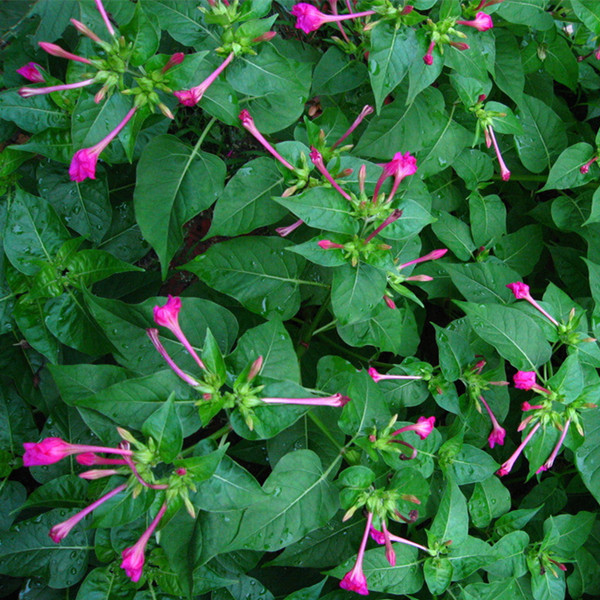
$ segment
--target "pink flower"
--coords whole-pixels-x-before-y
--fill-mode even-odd
[[[23,457],[23,463],[26,467],[47,465],[55,463],[70,455],[85,452],[106,452],[125,455],[132,452],[114,448],[75,444],[71,444],[59,438],[53,437],[49,437],[37,443],[24,442],[25,453]]]
[[[95,0],[96,6],[101,15],[102,18],[107,28],[107,29],[111,36],[115,36],[115,31],[110,21],[106,11],[103,5],[102,0]]]
[[[54,86],[34,88],[26,87],[20,88],[18,92],[21,97],[28,97],[36,95],[40,95],[66,90],[75,89],[88,86],[93,84],[96,81],[92,78],[79,82],[68,84],[63,84]]]
[[[121,566],[125,571],[127,575],[133,582],[137,582],[141,577],[145,560],[145,548],[150,538],[163,516],[167,508],[167,504],[164,503],[146,531],[142,535],[134,546],[124,549],[122,553],[122,561]]]
[[[134,106],[125,116],[118,126],[102,140],[92,147],[82,149],[76,152],[72,159],[69,170],[69,174],[72,181],[80,182],[88,178],[95,179],[95,171],[98,158],[111,141],[116,137],[134,115],[138,107]]]
[[[248,111],[245,109],[240,112],[239,117],[244,128],[260,142],[263,147],[288,169],[294,171],[294,167],[278,153],[275,149],[264,137],[257,128],[252,117]]]
[[[393,379],[402,380],[419,380],[423,377],[419,375],[400,375],[382,374],[378,372],[375,368],[371,367],[367,370],[369,375],[376,383],[382,380],[395,380]]]
[[[319,29],[324,23],[331,22],[335,22],[367,16],[375,14],[375,11],[366,11],[358,13],[353,13],[346,15],[327,15],[318,10],[316,7],[307,3],[300,3],[293,6],[291,12],[297,19],[295,27],[308,34]]]
[[[332,145],[332,149],[339,145],[342,142],[354,131],[366,116],[373,113],[373,107],[369,105],[365,105],[360,113],[353,123],[345,133]]]
[[[550,469],[553,465],[557,455],[564,442],[570,426],[571,420],[569,417],[566,422],[564,426],[558,441],[549,457],[545,462],[536,472],[537,473]]]
[[[269,404],[287,404],[298,405],[319,406],[342,407],[350,401],[350,398],[338,393],[327,397],[303,398],[261,398],[262,402]]]
[[[16,72],[28,80],[35,83],[41,83],[45,81],[44,76],[41,70],[41,67],[38,63],[30,62],[16,70]]]
[[[71,53],[63,49],[58,45],[46,42],[38,42],[39,46],[45,51],[49,54],[55,56],[72,60],[77,62],[81,62],[90,65],[94,64],[88,59]]]
[[[435,425],[435,420],[436,420],[434,416],[427,418],[423,416],[418,418],[417,423],[403,427],[393,432],[394,436],[406,431],[413,431],[423,440],[429,436],[433,430]]]
[[[489,416],[493,426],[492,432],[489,434],[488,441],[490,448],[494,448],[496,444],[500,445],[504,445],[504,440],[506,433],[505,429],[500,426],[492,410],[487,402],[484,397],[480,394],[479,399],[484,406]]]
[[[526,391],[530,390],[536,386],[536,375],[535,371],[518,371],[513,377],[514,384],[517,389],[526,390]]]
[[[530,298],[530,289],[528,285],[522,282],[516,282],[505,285],[509,289],[513,292],[515,299],[526,299]]]
[[[510,170],[507,167],[502,156],[499,146],[497,142],[493,128],[489,126],[485,129],[486,135],[486,141],[489,137],[489,141],[493,144],[494,148],[500,168],[503,181],[509,181],[511,174]]]
[[[533,405],[528,402],[529,401],[525,401],[522,403],[521,410],[525,412],[533,410],[543,409],[545,407],[542,405]]]
[[[49,535],[55,543],[59,543],[68,535],[72,528],[100,505],[127,488],[127,484],[122,484],[105,495],[84,509],[65,521],[54,526],[50,530]]]
[[[413,260],[409,261],[398,266],[397,269],[400,270],[408,266],[424,262],[431,260],[436,260],[444,256],[448,251],[448,249],[437,249],[423,256]]]
[[[200,84],[188,90],[175,91],[174,94],[179,100],[181,104],[189,107],[194,106],[200,101],[208,89],[233,59],[235,55],[232,51],[217,69],[212,73]]]
[[[182,63],[185,58],[185,54],[182,52],[177,52],[172,55],[161,71],[163,74],[173,67]]]
[[[423,60],[426,65],[430,66],[432,65],[434,61],[433,56],[433,51],[435,47],[436,43],[435,41],[431,41],[426,54],[423,56]]]
[[[329,240],[321,240],[317,242],[317,243],[319,247],[326,250],[329,249],[344,249],[344,245],[343,244],[335,243]]]
[[[599,160],[599,156],[595,156],[586,163],[580,167],[580,170],[581,174],[586,174],[588,173],[590,168],[595,162]]]
[[[397,309],[397,307],[394,301],[391,297],[386,294],[384,294],[383,299],[387,307],[393,310]]]
[[[526,446],[537,431],[540,428],[541,424],[539,421],[531,430],[524,439],[522,443],[518,447],[508,460],[503,463],[496,473],[499,476],[503,476],[509,473],[512,469],[516,461]]]
[[[362,595],[368,595],[368,590],[367,581],[362,568],[362,564],[364,559],[364,555],[372,523],[373,513],[369,512],[367,515],[366,525],[355,563],[354,567],[348,572],[344,576],[339,585],[343,589],[355,592]]]
[[[491,16],[483,12],[478,12],[475,19],[470,21],[458,20],[455,23],[474,28],[481,32],[486,31],[494,26]]]
[[[298,220],[292,224],[286,227],[280,227],[275,230],[281,237],[285,237],[291,233],[300,226],[304,223],[301,219],[299,220]]]
[[[365,238],[364,242],[367,243],[372,239],[385,228],[397,220],[402,216],[402,210],[396,209],[373,231]]]
[[[351,201],[350,195],[342,189],[329,172],[326,167],[323,160],[322,154],[313,146],[309,155],[311,160],[318,170],[327,180],[346,200]]]
[[[94,480],[115,475],[119,473],[116,469],[95,469],[94,470],[90,470],[79,474],[79,477],[88,480]]]
[[[178,317],[181,306],[181,300],[180,298],[169,295],[167,302],[163,307],[157,306],[154,307],[154,319],[156,323],[169,329],[183,345],[202,370],[206,368],[202,360],[201,360],[181,329],[178,321]]]
[[[177,375],[190,386],[195,387],[199,386],[199,382],[187,374],[174,362],[160,341],[158,335],[158,330],[155,328],[150,328],[146,330],[148,336],[158,352]]]
[[[127,462],[123,459],[117,459],[107,458],[101,457],[96,454],[92,452],[84,452],[77,455],[75,460],[81,465],[87,466],[100,465],[123,465]]]
[[[79,32],[93,40],[95,42],[101,42],[101,39],[92,31],[85,25],[76,19],[73,18],[69,20],[73,25]]]
[[[391,192],[386,201],[390,202],[393,198],[400,183],[406,177],[415,174],[417,170],[417,162],[414,156],[407,152],[403,154],[399,152],[395,154],[391,161],[382,165],[383,171],[376,184],[374,192],[373,202],[376,202],[379,195],[380,188],[386,178],[393,176],[394,180]]]
[[[429,553],[429,549],[422,545],[412,541],[390,533],[388,532],[390,542],[394,542],[401,543],[415,547]],[[380,545],[383,545],[385,542],[385,537],[384,533],[371,526],[370,531],[371,538]],[[401,517],[408,522],[414,522],[415,519],[411,520]]]

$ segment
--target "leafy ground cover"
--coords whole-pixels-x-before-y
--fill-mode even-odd
[[[367,0],[314,4],[264,0],[15,0],[1,4],[3,81],[0,93],[0,175],[2,250],[0,277],[0,596],[32,600],[162,600],[179,598],[221,600],[342,600],[360,595],[458,600],[559,600],[600,595],[600,478],[600,347],[600,216],[599,171],[600,5],[596,0]]]

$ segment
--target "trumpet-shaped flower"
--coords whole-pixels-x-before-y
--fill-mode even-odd
[[[339,584],[341,588],[349,591],[353,591],[361,595],[367,595],[369,594],[366,576],[364,574],[362,565],[372,523],[373,513],[369,512],[367,516],[366,524],[354,567],[350,571],[346,573],[344,577]]]
[[[30,62],[16,70],[16,72],[28,80],[35,83],[41,83],[45,81],[44,75],[41,70],[41,67],[38,63]]]
[[[363,17],[375,14],[375,11],[367,11],[356,13],[352,13],[345,15],[327,15],[318,10],[315,6],[307,3],[298,3],[292,7],[291,14],[297,18],[295,27],[307,34],[317,30],[325,23],[336,22]]]
[[[24,442],[25,453],[23,457],[23,463],[26,467],[47,465],[57,463],[68,455],[90,452],[104,452],[125,455],[130,455],[132,451],[127,451],[116,448],[76,444],[71,444],[59,438],[53,437],[49,437],[37,443]]]
[[[207,90],[234,58],[234,54],[232,51],[226,58],[217,69],[216,69],[200,84],[188,90],[182,90],[173,92],[175,96],[179,99],[180,103],[188,107],[195,106],[200,101]]]

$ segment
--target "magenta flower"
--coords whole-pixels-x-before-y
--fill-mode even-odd
[[[102,41],[98,36],[85,25],[81,22],[71,17],[70,21],[77,30],[81,33],[94,41],[98,43]]]
[[[185,58],[185,54],[182,52],[178,52],[173,54],[165,65],[161,70],[162,74],[166,72],[173,67],[182,63]]]
[[[512,469],[516,461],[526,446],[537,431],[540,428],[541,424],[539,421],[530,431],[508,460],[504,462],[500,468],[496,473],[499,476],[503,476],[509,473]]]
[[[186,337],[180,327],[178,321],[178,316],[181,306],[181,298],[169,295],[167,302],[164,306],[154,306],[154,320],[159,325],[168,328],[182,344],[194,359],[201,369],[206,368],[202,360],[200,359],[195,350]]]
[[[413,260],[409,261],[398,266],[397,269],[400,270],[408,266],[424,262],[431,260],[436,260],[444,256],[448,251],[448,249],[437,249],[423,256]]]
[[[134,106],[125,116],[118,126],[102,140],[92,147],[82,149],[76,152],[72,159],[69,169],[70,180],[80,182],[88,178],[95,179],[96,164],[100,155],[114,138],[116,137],[134,115],[138,107]]]
[[[397,220],[402,216],[402,210],[396,209],[370,234],[365,238],[364,242],[367,243],[372,239],[385,228]]]
[[[342,244],[336,243],[329,240],[321,240],[317,242],[317,243],[319,247],[326,250],[329,249],[343,249],[346,247]]]
[[[30,97],[30,96],[47,94],[59,91],[81,88],[91,85],[96,81],[92,78],[79,82],[46,87],[34,88],[26,87],[20,88],[18,92],[21,97]]]
[[[245,109],[240,112],[239,117],[244,128],[260,142],[262,146],[289,170],[294,171],[295,169],[288,161],[284,159],[264,137],[257,128],[252,117],[248,111]]]
[[[357,556],[354,567],[350,571],[346,573],[344,577],[339,584],[341,588],[349,591],[353,591],[361,595],[369,595],[366,577],[363,571],[362,565],[372,523],[373,513],[369,512],[367,515],[366,525]]]
[[[125,465],[126,461],[123,459],[119,459],[105,458],[99,456],[93,452],[84,452],[77,455],[75,460],[81,465],[87,466],[100,465]]]
[[[418,418],[418,419],[416,424],[409,425],[401,428],[395,431],[392,435],[397,435],[406,431],[413,431],[423,440],[427,438],[432,432],[434,428],[436,418],[432,416],[428,418],[422,416]]]
[[[79,474],[79,477],[88,480],[94,480],[111,476],[120,473],[114,469],[93,469],[95,470],[90,470]]]
[[[325,397],[303,398],[261,398],[262,402],[269,404],[289,404],[296,405],[319,406],[342,407],[350,401],[350,398],[338,393],[331,396]]]
[[[45,81],[44,75],[41,70],[42,69],[40,65],[34,62],[30,62],[16,70],[16,72],[28,80],[35,83],[41,83]]]
[[[188,375],[174,362],[160,341],[158,335],[158,330],[154,328],[150,328],[146,330],[149,337],[156,349],[171,368],[179,377],[189,385],[196,388],[200,383]]]
[[[406,177],[415,174],[417,170],[417,160],[409,153],[402,154],[400,152],[395,154],[391,161],[382,165],[383,171],[376,184],[374,192],[373,202],[376,202],[379,195],[379,191],[386,178],[393,176],[394,180],[391,191],[386,201],[391,202],[401,181]]]
[[[58,45],[46,42],[38,42],[39,46],[50,55],[59,57],[75,61],[84,63],[90,65],[94,64],[88,59],[71,53],[63,49]]]
[[[537,410],[542,409],[545,407],[542,405],[533,405],[528,402],[529,401],[524,401],[522,404],[521,408],[523,412],[527,412],[533,410]],[[517,387],[518,388],[519,387],[515,385],[515,387]]]
[[[558,326],[559,324],[551,315],[540,306],[538,302],[534,300],[530,293],[530,287],[522,282],[515,282],[506,285],[513,293],[517,300],[522,299],[526,300],[528,302],[549,320],[553,325]]]
[[[436,42],[432,40],[428,48],[427,53],[423,56],[423,60],[426,65],[430,66],[432,65],[434,61],[433,56],[433,51],[435,47],[436,43]]]
[[[423,377],[419,375],[402,375],[382,374],[378,372],[375,368],[371,367],[367,370],[369,375],[376,383],[382,380],[419,380]]]
[[[550,455],[543,465],[542,464],[536,472],[538,474],[549,469],[553,466],[554,462],[559,451],[563,444],[569,429],[571,421],[570,417],[566,422],[564,426],[561,434],[558,441]]]
[[[300,219],[298,220],[292,224],[286,227],[280,227],[275,230],[281,237],[285,237],[291,233],[305,222]]]
[[[111,491],[84,509],[65,521],[54,526],[50,530],[49,535],[55,543],[59,543],[69,534],[73,527],[99,506],[111,498],[127,488],[127,484],[122,484]]]
[[[339,145],[342,142],[354,131],[366,116],[373,113],[373,107],[369,105],[365,105],[358,116],[346,132],[332,145],[332,149]]]
[[[535,371],[519,371],[513,376],[514,386],[518,389],[529,391],[537,385],[536,379],[536,375]]]
[[[23,465],[26,467],[48,465],[58,462],[69,455],[87,452],[104,452],[125,455],[130,455],[131,451],[126,451],[116,448],[87,445],[71,444],[59,438],[53,437],[49,437],[37,443],[29,443],[27,442],[23,444],[25,451],[23,458]]]
[[[175,91],[174,94],[179,100],[181,104],[190,107],[195,106],[200,101],[207,90],[233,59],[235,55],[232,51],[217,69],[212,73],[200,84],[188,90]]]
[[[474,28],[481,32],[486,31],[494,26],[491,16],[483,12],[478,12],[475,19],[470,21],[458,20],[455,23]]]
[[[584,175],[588,173],[590,168],[595,162],[599,160],[599,156],[595,156],[579,168],[582,175],[583,173]]]
[[[506,434],[506,430],[500,426],[493,412],[484,397],[480,395],[479,398],[480,401],[484,406],[489,416],[492,423],[493,428],[488,438],[489,447],[493,449],[496,444],[500,445],[504,445],[504,439]]]
[[[167,504],[164,503],[146,531],[141,536],[134,546],[124,549],[122,553],[122,561],[121,566],[125,571],[127,576],[134,582],[139,581],[143,572],[143,568],[145,561],[145,548],[150,538],[163,516],[167,509]]]
[[[113,36],[115,35],[115,31],[110,21],[106,11],[103,5],[102,0],[95,0],[96,6],[101,15],[104,22],[110,35]]]
[[[415,547],[429,553],[429,549],[422,545],[402,537],[389,533],[388,533],[390,541],[404,544]],[[371,538],[380,545],[383,545],[385,542],[385,537],[384,533],[380,531],[371,526],[370,531]]]
[[[495,135],[493,128],[491,126],[487,126],[484,130],[486,135],[486,144],[488,148],[493,144],[501,172],[501,176],[504,181],[509,181],[511,174],[505,163],[498,144]]]
[[[465,51],[469,49],[470,47],[467,43],[461,42],[449,41],[449,45],[455,48],[460,51]]]
[[[393,310],[398,308],[397,307],[394,301],[391,297],[386,294],[384,294],[383,299],[387,307]]]
[[[366,11],[358,13],[352,13],[345,15],[327,15],[318,10],[315,6],[305,3],[300,3],[293,6],[291,12],[297,19],[295,27],[308,34],[319,29],[324,24],[330,22],[338,22],[350,19],[358,18],[375,14],[375,11]]]
[[[326,167],[324,163],[322,155],[315,147],[311,147],[310,158],[313,163],[319,171],[327,180],[346,200],[351,201],[350,195],[342,189],[329,172]]]

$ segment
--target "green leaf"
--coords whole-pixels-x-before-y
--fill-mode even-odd
[[[571,558],[575,553],[586,541],[592,530],[596,517],[594,513],[582,511],[574,515],[569,515],[565,514],[549,517],[544,523],[544,544],[550,550],[556,553],[564,559]]]
[[[367,78],[368,72],[366,67],[363,62],[356,60],[352,60],[345,54],[335,47],[329,47],[316,65],[313,75],[312,88],[311,93],[318,95],[332,95],[346,92],[354,89],[361,85]]]
[[[556,81],[574,90],[577,84],[579,77],[579,64],[570,46],[564,38],[560,36],[557,36],[543,47],[545,57],[543,63],[545,69]]]
[[[93,569],[87,576],[80,586],[77,595],[76,600],[130,600],[132,591],[129,581],[123,569],[117,569],[107,566]]]
[[[504,236],[496,245],[495,250],[497,257],[504,261],[508,266],[514,269],[523,276],[525,276],[532,272],[540,257],[543,247],[542,232],[541,227],[537,224],[526,225],[513,233]]]
[[[498,10],[498,15],[512,23],[523,24],[541,30],[546,30],[552,28],[554,24],[552,16],[544,11],[547,4],[547,0],[506,0]]]
[[[163,277],[167,274],[169,263],[183,241],[182,227],[186,222],[211,205],[222,192],[225,178],[225,165],[219,158],[187,145],[174,136],[162,135],[154,138],[146,145],[138,163],[138,174],[134,196],[136,219],[145,238],[159,255]]]
[[[12,454],[19,455],[22,453],[22,443],[37,439],[38,434],[38,430],[33,420],[32,414],[28,407],[12,385],[7,385],[5,381],[4,384],[0,389],[0,450],[6,450]]]
[[[489,262],[487,263],[473,263],[459,264],[443,263],[443,267],[448,273],[453,283],[467,300],[471,302],[485,302],[506,304],[514,298],[513,294],[505,285],[519,280],[519,274],[503,264]]]
[[[592,169],[586,174],[580,173],[580,168],[589,160],[593,157],[594,153],[591,145],[584,142],[579,142],[563,151],[558,158],[552,167],[549,174],[548,179],[542,191],[556,189],[568,189],[578,187],[587,183],[595,178],[595,174]]]
[[[540,173],[550,168],[554,161],[567,145],[567,139],[562,119],[542,101],[532,96],[524,95],[518,104],[518,109],[517,117],[523,128],[523,134],[515,136],[517,151],[524,166],[533,173]]]
[[[499,466],[491,456],[486,452],[468,444],[463,444],[462,448],[457,454],[453,456],[450,462],[449,470],[452,474],[452,479],[459,485],[463,485],[481,482],[492,476]]]
[[[62,509],[51,511],[33,519],[19,523],[18,528],[3,534],[3,542],[0,548],[0,573],[16,577],[40,577],[54,588],[67,588],[77,583],[84,575],[87,566],[88,544],[87,535],[82,524],[78,524],[70,533],[68,538],[58,545],[47,535],[50,528],[66,518],[74,515],[76,511],[67,511]]]
[[[561,600],[565,597],[566,587],[564,574],[561,570],[557,569],[554,573],[548,569],[541,572],[537,563],[531,571],[532,581],[532,594],[533,600]]]
[[[458,485],[451,480],[447,480],[446,487],[441,499],[437,512],[433,520],[429,533],[434,539],[440,542],[445,542],[452,539],[452,545],[459,545],[466,541],[468,534],[468,520],[467,502]]]
[[[597,411],[590,410],[582,412],[582,421],[585,433],[585,441],[576,451],[575,456],[577,468],[586,486],[599,503],[600,501],[600,479],[599,475],[600,465],[600,416]]]
[[[27,497],[27,489],[18,481],[5,480],[0,488],[0,503],[2,504],[3,510],[0,516],[0,533],[9,529],[17,515],[18,512],[24,504]]]
[[[180,420],[176,410],[174,400],[175,395],[173,391],[162,405],[145,420],[142,426],[142,431],[145,435],[154,439],[157,444],[157,448],[161,458],[166,463],[172,462],[179,453],[182,447],[183,439],[183,432]]]
[[[443,594],[451,582],[453,571],[453,566],[449,559],[445,557],[427,557],[424,562],[423,571],[426,583],[430,593],[433,595]]]
[[[495,558],[492,552],[492,548],[484,541],[469,535],[463,543],[456,545],[453,543],[450,547],[448,557],[453,569],[453,574],[452,579],[457,582],[465,579],[486,565],[494,562]]]
[[[275,223],[288,213],[284,208],[280,207],[272,200],[272,196],[278,196],[284,191],[283,178],[275,162],[269,158],[259,158],[248,162],[230,179],[215,206],[210,230],[207,236],[234,236],[246,233],[263,226]]]
[[[56,107],[46,95],[38,95],[23,99],[16,90],[0,92],[0,108],[3,120],[14,122],[20,129],[36,134],[50,128],[57,128],[64,129],[68,127],[69,120],[67,114]]]
[[[219,291],[235,298],[249,310],[269,318],[288,319],[296,313],[300,305],[300,294],[299,285],[304,282],[298,278],[306,261],[301,257],[284,251],[290,242],[280,238],[266,237],[242,237],[211,246],[208,251],[182,267],[193,273],[210,286]]]
[[[476,149],[463,150],[453,163],[453,167],[469,189],[476,190],[480,182],[488,181],[492,178],[494,171],[493,163],[490,156]],[[471,197],[475,195],[478,199],[482,197],[478,194],[474,194],[468,198],[471,211]]]
[[[473,240],[476,246],[484,246],[491,245],[506,234],[506,208],[500,197],[495,195],[483,196],[477,192],[473,192],[469,197],[469,210]]]
[[[509,97],[518,102],[522,95],[525,83],[525,78],[517,40],[511,32],[504,28],[494,28],[494,35],[496,42],[496,57],[494,79],[497,86]]]
[[[529,543],[529,535],[524,531],[513,531],[505,535],[494,545],[493,551],[496,558],[495,562],[485,567],[485,570],[496,577],[521,577],[526,573],[527,569],[525,552]]]
[[[126,25],[120,28],[120,32],[125,36],[131,46],[131,56],[130,61],[133,66],[138,66],[142,65],[155,54],[158,49],[160,40],[160,32],[156,16],[152,12],[143,10],[143,5],[138,3],[135,8],[134,18]]]
[[[379,113],[385,99],[402,81],[407,74],[414,55],[418,53],[418,45],[414,29],[407,27],[394,26],[385,22],[380,22],[372,31],[370,38],[370,47],[368,61],[370,82],[375,97],[376,111]]]
[[[69,227],[81,235],[96,243],[100,242],[110,227],[112,210],[109,200],[107,182],[105,176],[100,176],[95,179],[87,179],[82,182],[71,181],[67,171],[64,166],[51,163],[42,163],[37,171],[39,191],[48,202],[53,205],[58,214],[62,216]]]
[[[383,302],[383,296],[386,286],[386,275],[374,266],[364,263],[360,263],[355,267],[345,265],[335,269],[333,276],[331,299],[334,312],[340,324],[356,323],[370,317],[378,304]]]
[[[88,482],[72,474],[68,474],[53,479],[37,488],[28,496],[27,500],[24,504],[23,508],[76,508],[82,509],[89,504],[88,491]]]
[[[497,477],[492,476],[476,484],[471,497],[468,502],[468,508],[474,525],[479,528],[484,528],[488,526],[492,520],[501,516],[510,510],[511,504],[511,498],[510,493]]]
[[[103,503],[94,511],[92,524],[94,528],[103,527],[115,527],[128,524],[146,515],[155,498],[155,491],[144,487],[143,490],[138,496],[134,497],[130,490],[124,490]],[[116,486],[110,485],[110,488],[105,489],[105,493]],[[123,479],[119,479],[119,483],[123,483]]]
[[[308,533],[325,525],[339,507],[336,488],[327,480],[327,474],[323,472],[319,458],[310,450],[298,450],[283,457],[277,464],[262,488],[270,497],[264,501],[251,505],[244,513],[236,536],[229,547],[229,551],[241,548],[274,551],[283,548],[300,539]]]
[[[4,233],[4,250],[8,259],[18,270],[27,275],[34,275],[39,269],[43,262],[50,262],[63,244],[70,237],[51,205],[41,198],[35,197],[17,187],[15,195],[11,203]]]
[[[586,26],[589,29],[597,35],[600,35],[600,8],[594,0],[571,0],[571,4],[576,15]]]
[[[432,229],[437,238],[445,245],[461,260],[466,261],[470,260],[476,247],[472,239],[468,225],[456,217],[445,211],[434,211],[434,216],[437,220],[432,224]]]
[[[493,346],[499,354],[513,365],[516,369],[530,371],[548,361],[552,353],[544,334],[538,324],[530,317],[521,311],[512,307],[489,304],[477,304],[460,302],[459,304],[465,311],[469,321],[475,332],[485,341]]]
[[[352,235],[358,232],[359,224],[353,216],[354,209],[351,203],[340,195],[338,191],[331,188],[316,187],[289,198],[274,198],[275,201],[285,207],[311,227],[328,231]]]

